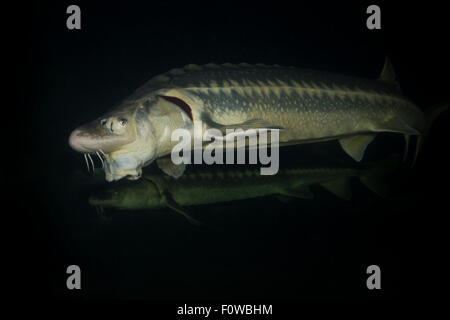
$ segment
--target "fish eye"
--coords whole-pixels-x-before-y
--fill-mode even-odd
[[[102,119],[100,122],[101,124],[101,126],[105,126],[107,122],[107,120],[106,119]]]
[[[121,125],[123,127],[127,125],[128,121],[128,120],[124,118],[120,118],[118,119],[119,125]]]

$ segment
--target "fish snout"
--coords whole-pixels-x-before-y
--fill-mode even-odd
[[[117,132],[120,130],[116,130],[116,134],[112,131],[113,127],[111,123],[106,119],[101,119],[82,126],[77,128],[70,134],[69,141],[69,145],[76,151],[83,153],[94,153],[101,149],[104,153],[109,153],[128,143],[132,142],[135,138],[133,136],[129,135],[125,132]]]
[[[110,152],[105,150],[108,148],[108,140],[110,140],[106,135],[102,135],[97,132],[99,130],[92,130],[90,127],[84,126],[76,129],[71,132],[69,139],[69,144],[75,151],[83,153],[94,153],[101,149],[105,152]]]
[[[70,135],[69,140],[69,144],[71,148],[78,152],[85,153],[91,152],[92,150],[88,148],[89,142],[89,138],[85,135],[84,131],[79,129],[75,129]]]

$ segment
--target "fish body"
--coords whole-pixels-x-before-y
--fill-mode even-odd
[[[89,199],[90,204],[97,207],[123,209],[151,209],[168,207],[187,216],[184,207],[188,206],[209,204],[254,198],[272,195],[285,197],[314,198],[310,186],[319,185],[340,197],[348,200],[351,196],[349,181],[352,177],[356,177],[369,188],[379,194],[384,195],[386,192],[381,181],[385,175],[393,171],[400,163],[399,158],[394,156],[375,165],[358,167],[321,167],[281,169],[276,176],[259,175],[259,170],[253,169],[213,169],[189,171],[177,179],[164,174],[146,174],[139,181],[132,183],[127,181],[123,183],[91,195]]]
[[[154,77],[123,102],[120,106],[104,116],[72,132],[69,143],[75,150],[85,153],[102,153],[105,158],[106,180],[111,181],[127,176],[132,179],[140,178],[142,167],[170,153],[176,142],[171,140],[171,134],[175,129],[183,128],[195,133],[193,129],[196,124],[201,124],[202,132],[208,129],[240,129],[281,128],[279,139],[281,144],[307,143],[337,139],[344,150],[357,161],[361,160],[367,146],[378,132],[396,132],[404,135],[408,143],[410,135],[421,136],[426,126],[426,120],[421,110],[401,93],[396,83],[392,67],[387,59],[379,80],[373,80],[310,70],[305,70],[289,67],[241,64],[237,65],[227,64],[220,65],[208,64],[203,66],[191,65]],[[160,167],[167,173],[171,174],[170,163],[168,168]]]
[[[176,69],[150,80],[145,86],[136,92],[136,98],[159,90],[159,95],[175,97],[189,104],[193,121],[207,120],[220,126],[239,126],[250,120],[259,119],[271,126],[284,127],[280,137],[282,142],[295,141],[312,141],[332,139],[345,136],[373,132],[398,132],[406,134],[420,134],[425,124],[423,115],[420,109],[402,94],[395,83],[378,79],[373,80],[310,70],[304,70],[291,67],[271,66],[242,65],[207,66],[188,66],[183,69]]]

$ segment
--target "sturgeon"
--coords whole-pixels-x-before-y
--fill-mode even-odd
[[[91,194],[89,198],[89,203],[101,212],[106,208],[135,210],[168,208],[183,215],[192,223],[199,224],[196,220],[189,216],[185,207],[190,206],[242,200],[274,195],[283,201],[293,198],[313,199],[314,195],[310,187],[317,184],[339,197],[347,200],[351,198],[350,180],[355,177],[371,190],[381,196],[387,196],[387,187],[384,182],[385,178],[399,166],[401,161],[399,154],[395,154],[375,164],[356,166],[327,166],[283,168],[275,176],[260,175],[259,170],[248,168],[237,168],[215,169],[211,168],[199,170],[187,171],[184,175],[177,179],[165,174],[144,174],[138,182],[122,181],[114,185]]]
[[[86,155],[97,154],[104,164],[106,181],[111,181],[123,178],[138,179],[142,173],[142,168],[155,160],[163,171],[175,177],[181,176],[185,166],[157,160],[169,154],[177,142],[171,141],[171,131],[180,128],[192,131],[195,124],[200,123],[203,131],[212,128],[225,132],[228,128],[241,129],[280,128],[279,137],[280,144],[308,143],[329,140],[338,140],[344,151],[357,161],[361,161],[367,146],[379,132],[392,132],[403,134],[406,142],[405,156],[410,136],[422,136],[427,126],[427,122],[422,111],[400,92],[391,63],[387,58],[379,79],[368,79],[292,67],[240,64],[209,64],[202,66],[192,64],[171,70],[150,80],[112,111],[83,126],[77,128],[70,134],[69,143],[72,148]],[[416,148],[416,155],[419,148],[419,141]]]

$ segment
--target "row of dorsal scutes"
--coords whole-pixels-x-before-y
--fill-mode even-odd
[[[395,95],[389,94],[385,92],[374,90],[363,90],[357,87],[350,89],[342,85],[330,84],[319,82],[290,79],[279,79],[275,77],[270,79],[261,79],[251,80],[244,77],[240,80],[232,79],[222,79],[220,83],[216,80],[212,79],[189,84],[189,88],[199,92],[218,94],[222,92],[229,95],[234,91],[242,96],[250,96],[254,94],[258,96],[269,96],[273,94],[279,98],[283,93],[289,96],[295,92],[298,96],[320,97],[324,95],[334,98],[338,98],[342,99],[347,98],[353,101],[359,99],[381,103],[385,103],[394,102],[401,98]],[[158,82],[159,84],[168,83],[172,77],[192,74],[198,71],[202,71],[228,69],[262,68],[266,70],[283,68],[290,69],[297,69],[293,66],[285,67],[278,65],[269,65],[260,63],[254,64],[243,63],[235,64],[228,63],[220,64],[209,63],[204,65],[189,64],[181,68],[175,68],[161,75],[155,77],[150,80],[153,83]]]
[[[229,68],[227,69],[248,68],[284,68],[278,64],[270,65],[264,64],[262,63],[250,64],[242,62],[237,64],[227,63],[220,64],[210,63],[202,65],[193,64],[189,64],[183,67],[179,68],[173,68],[164,74],[174,76],[183,75],[191,72],[200,71],[204,71],[214,69]],[[290,66],[286,68],[294,68],[296,67]]]
[[[228,69],[249,68],[253,68],[257,67],[262,68],[282,68],[282,66],[276,64],[274,65],[268,65],[261,63],[254,64],[242,63],[237,64],[225,63],[221,64],[209,63],[204,65],[190,64],[184,66],[180,68],[174,68],[162,74],[157,75],[153,77],[140,88],[146,88],[159,87],[164,86],[169,84],[172,78],[185,75],[194,74],[197,72],[202,71]],[[227,88],[232,86],[229,85],[225,87],[225,92],[232,93]],[[204,88],[209,87],[205,84],[201,83],[200,87]],[[287,68],[296,68],[291,66]],[[192,87],[197,87],[196,85],[192,85]]]

